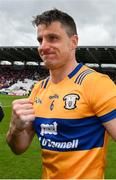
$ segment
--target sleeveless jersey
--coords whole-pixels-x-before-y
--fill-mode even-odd
[[[33,126],[40,142],[42,150],[42,159],[43,167],[42,178],[49,179],[100,179],[104,178],[105,159],[106,155],[106,150],[108,139],[108,134],[104,128],[103,123],[111,120],[116,117],[116,87],[112,80],[106,75],[97,72],[80,63],[71,73],[60,82],[56,84],[54,83],[48,78],[37,83],[34,88],[29,98],[34,102],[34,106],[36,117],[33,123]]]

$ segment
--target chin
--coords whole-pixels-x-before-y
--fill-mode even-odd
[[[54,70],[58,68],[58,65],[53,63],[47,63],[49,62],[45,63],[45,67],[50,70]]]

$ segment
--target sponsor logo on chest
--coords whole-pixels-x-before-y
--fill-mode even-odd
[[[46,134],[50,134],[57,135],[57,125],[59,125],[55,122],[51,123],[53,124],[42,124],[40,125],[41,129],[40,135],[41,134],[43,136]]]

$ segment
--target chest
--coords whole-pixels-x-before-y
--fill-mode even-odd
[[[70,85],[68,86],[63,86],[55,87],[49,86],[48,88],[44,89],[40,89],[40,90],[36,95],[34,103],[34,107],[36,114],[37,117],[56,118],[81,118],[91,115],[91,109],[85,99],[83,90],[80,87],[76,86]]]

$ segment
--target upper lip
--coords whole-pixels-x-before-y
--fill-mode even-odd
[[[56,54],[54,52],[42,52],[41,55],[44,56],[42,55],[47,55]]]

